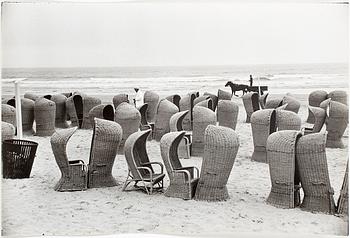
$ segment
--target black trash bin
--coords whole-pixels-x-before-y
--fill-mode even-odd
[[[10,139],[8,140],[4,140],[2,144],[2,158],[3,174],[3,178],[8,178],[12,179],[19,178],[29,178],[31,171],[36,152],[38,143],[32,141],[15,139]]]

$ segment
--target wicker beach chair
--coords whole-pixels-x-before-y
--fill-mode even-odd
[[[2,121],[1,124],[1,135],[2,141],[9,139],[13,139],[15,135],[15,128],[12,124]]]
[[[317,90],[315,91],[311,92],[308,97],[308,100],[309,106],[318,107],[319,107],[321,102],[327,99],[328,92],[321,90]],[[308,117],[306,121],[306,122],[310,123],[314,123],[314,116],[310,110],[309,111]]]
[[[298,112],[300,108],[300,102],[298,101],[294,98],[291,96],[287,95],[283,97],[282,104],[287,104],[286,108],[283,110],[291,111],[297,113],[298,113]]]
[[[260,109],[259,104],[259,94],[256,92],[251,92],[244,94],[242,97],[243,102],[246,113],[246,122],[250,124],[250,120],[252,113]]]
[[[216,116],[215,112],[214,112],[208,108],[200,106],[195,106],[193,110],[193,123],[192,144],[192,155],[195,156],[202,156],[204,151],[204,139],[205,131],[208,125],[216,125]]]
[[[328,117],[327,115],[325,123],[326,125],[326,129],[328,132],[327,137],[327,141],[326,146],[330,148],[344,148],[344,145],[342,141],[342,137],[347,127],[349,120],[348,116],[349,112],[348,106],[342,103],[334,101],[330,101],[329,104],[329,109],[325,111],[328,112]]]
[[[60,93],[65,96],[67,97],[65,98],[68,98],[72,96],[74,94],[71,92],[66,92],[64,93]]]
[[[1,119],[4,123],[5,122],[12,124],[15,128],[16,126],[16,111],[14,107],[10,105],[6,104],[2,104],[1,113]]]
[[[239,110],[239,106],[234,102],[230,100],[220,100],[220,102],[218,102],[217,111],[217,121],[219,122],[219,126],[223,126],[231,128],[235,130],[236,129],[237,121]]]
[[[101,104],[101,100],[98,98],[90,96],[86,96],[84,97],[83,98],[83,120],[81,128],[84,129],[91,129],[93,128],[93,124],[91,124],[89,117],[89,113],[92,108],[96,106]]]
[[[128,94],[121,93],[123,94],[118,94],[114,96],[112,101],[113,101],[114,108],[117,108],[122,102],[126,102],[129,103],[129,101]]]
[[[106,119],[104,120],[114,121],[114,108],[112,104],[101,104],[92,108],[89,113],[89,118],[91,125],[94,125],[95,123],[95,118]]]
[[[267,159],[269,167],[271,182],[271,191],[266,202],[277,207],[286,208],[293,208],[300,205],[300,180],[297,166],[296,165],[296,145],[298,138],[302,135],[301,132],[293,130],[288,130],[284,131],[278,131],[273,133],[268,137],[267,144]]]
[[[51,136],[55,131],[55,123],[56,105],[54,102],[45,98],[40,98],[35,101],[34,108],[34,120],[35,118],[36,131],[35,135],[38,136]]]
[[[192,131],[193,125],[193,114],[194,100],[196,97],[196,95],[194,94],[187,94],[181,98],[179,103],[180,107],[180,111],[183,111],[188,110],[189,112],[185,117],[183,120],[183,126],[184,130],[188,131]]]
[[[314,121],[313,127],[312,128],[308,128],[308,127],[303,128],[304,134],[308,134],[320,132],[324,124],[326,117],[326,111],[323,109],[319,107],[308,106],[309,112],[309,117],[310,117],[314,118],[311,120]]]
[[[24,96],[24,98],[30,99],[34,101],[35,101],[41,97],[33,93],[25,93]]]
[[[218,99],[217,95],[210,93],[206,92],[204,93],[205,97],[207,95],[212,99],[213,105],[213,111],[215,111],[217,107],[218,103]]]
[[[21,104],[22,122],[22,129],[23,131],[27,131],[33,133],[34,112],[34,101],[30,99],[26,98],[22,98],[21,100]],[[13,106],[15,109],[15,98],[12,98],[6,101],[7,104]]]
[[[330,98],[328,99],[327,99],[321,102],[319,106],[321,108],[325,110],[326,112],[329,106],[329,104],[331,100]]]
[[[327,98],[329,98],[333,101],[336,101],[342,103],[346,105],[348,105],[347,92],[342,90],[337,90],[329,92]]]
[[[344,178],[340,193],[337,204],[337,213],[344,216],[348,217],[349,215],[349,209],[348,202],[349,204],[348,197],[348,161],[347,164]]]
[[[165,134],[169,132],[170,132],[169,121],[172,115],[173,115],[179,111],[178,107],[174,104],[166,99],[162,99],[158,104],[156,120],[154,126],[154,138],[156,141],[160,141],[161,137]]]
[[[283,105],[283,99],[277,98],[273,99],[270,99],[266,101],[264,109],[275,109]]]
[[[148,195],[152,194],[154,189],[163,189],[163,180],[165,176],[163,172],[163,165],[158,162],[150,162],[148,156],[147,152],[146,147],[147,138],[151,132],[151,130],[146,130],[133,133],[128,138],[125,143],[125,156],[128,166],[128,174],[122,190],[126,191],[127,186],[134,181],[134,188],[139,189],[146,191]],[[160,172],[156,173],[152,165],[157,164],[160,168]],[[140,186],[136,185],[140,182],[143,184]]]
[[[259,101],[260,107],[261,109],[265,109],[265,107],[268,95],[270,94],[268,93],[264,94],[259,96]]]
[[[94,126],[91,146],[89,162],[88,169],[88,188],[109,187],[118,185],[112,174],[112,170],[119,144],[122,138],[122,130],[121,126],[117,123],[113,121],[98,118],[94,118]]]
[[[221,90],[223,89],[218,89],[218,94],[217,98],[218,96],[218,101],[223,100],[231,100],[232,96],[232,93],[227,91]]]
[[[196,190],[194,199],[198,200],[219,201],[230,199],[226,185],[235,161],[239,146],[239,141],[238,136],[232,128],[209,125],[205,131],[205,144],[204,153],[199,181]]]
[[[148,105],[149,104],[145,103],[144,104],[138,107],[137,108],[140,113],[141,117],[140,124],[139,128],[141,129],[139,130],[145,130],[152,129],[150,124],[149,123],[147,119],[147,113]],[[151,139],[151,134],[150,137]]]
[[[208,99],[209,98],[211,97],[208,95],[201,95],[203,96],[196,97],[193,102],[194,106],[195,105],[199,103]]]
[[[155,116],[157,111],[157,107],[159,102],[159,95],[156,93],[152,91],[145,91],[144,96],[144,103],[146,103],[148,104],[147,115],[147,119],[149,123],[154,122],[155,120]]]
[[[277,128],[279,131],[284,130],[300,130],[301,128],[301,118],[296,113],[291,111],[283,110],[276,109],[276,120]]]
[[[61,177],[57,184],[55,185],[54,189],[57,191],[76,191],[83,190],[87,189],[87,168],[83,160],[77,160],[69,161],[67,155],[66,149],[68,141],[74,133],[78,127],[73,127],[57,131],[52,135],[50,140],[53,153],[58,166],[61,172]]]
[[[62,94],[54,94],[56,95],[52,95],[49,100],[55,102],[56,106],[55,126],[59,128],[67,128],[68,126],[67,120],[66,103],[67,97]]]
[[[115,110],[115,122],[119,123],[121,125],[122,129],[122,140],[119,145],[118,154],[123,154],[124,145],[127,138],[133,133],[138,131],[141,119],[141,115],[139,111],[136,108],[136,107],[126,102],[122,102]]]
[[[277,127],[276,120],[276,109],[263,109],[253,113],[251,117],[251,124],[253,140],[254,147],[254,151],[251,159],[258,162],[267,163],[267,158],[266,145],[269,135],[276,131]]]
[[[211,98],[209,96],[209,98],[196,104],[196,106],[201,106],[206,107],[212,110],[213,111],[214,111],[213,108],[213,103]]]
[[[179,142],[177,154],[179,158],[190,158],[191,153],[192,133],[188,132],[185,132],[185,135],[181,141]],[[170,132],[184,131],[182,126],[184,117],[190,112],[187,110],[185,111],[178,112],[171,116],[170,120],[169,121]]]
[[[178,132],[171,132],[164,135],[161,139],[160,143],[161,155],[166,169],[170,180],[170,184],[165,192],[165,196],[174,197],[185,199],[192,199],[198,182],[199,170],[195,167],[183,167],[179,159],[178,152],[178,148],[180,143],[185,137],[185,131]]]
[[[304,197],[301,205],[301,209],[314,212],[320,212],[334,214],[335,212],[335,203],[333,197],[334,192],[331,186],[328,171],[326,152],[326,133],[315,133],[303,136],[298,141],[296,147],[296,159],[301,182],[304,194]]]
[[[173,103],[180,109],[179,103],[181,98],[181,96],[177,94],[175,94],[173,95],[167,96],[166,99]]]

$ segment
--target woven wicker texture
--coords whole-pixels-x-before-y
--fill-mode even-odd
[[[282,104],[287,104],[286,108],[285,109],[285,110],[290,111],[297,113],[298,113],[298,112],[300,108],[300,102],[296,100],[296,99],[288,95],[283,97]]]
[[[89,113],[89,119],[91,124],[94,125],[95,121],[94,119],[97,118],[103,119],[111,121],[114,121],[114,108],[112,104],[101,104],[92,108]]]
[[[193,102],[194,105],[198,104],[198,103],[206,100],[211,97],[207,95],[201,95],[203,96],[196,97]]]
[[[232,96],[232,93],[230,92],[219,89],[218,88],[218,92],[217,96],[218,94],[217,98],[218,96],[218,101],[223,100],[231,100]]]
[[[308,97],[308,101],[310,106],[317,107],[319,107],[321,102],[327,99],[328,92],[321,90],[317,90],[312,92],[311,92]],[[314,118],[312,114],[311,115],[309,110],[308,118],[307,118],[306,122],[310,123],[314,123]]]
[[[33,93],[25,93],[24,96],[24,98],[30,99],[34,101],[38,99],[39,98],[41,97]]]
[[[296,159],[301,182],[304,193],[304,198],[300,207],[304,210],[334,214],[335,212],[335,203],[333,197],[334,192],[331,186],[328,171],[326,152],[326,133],[316,133],[303,136],[298,140],[296,148]]]
[[[221,100],[218,102],[217,111],[217,121],[219,122],[219,126],[223,126],[231,128],[235,130],[236,129],[237,121],[239,110],[239,106],[234,102],[230,100]]]
[[[184,130],[191,131],[193,127],[193,114],[194,100],[196,97],[196,95],[194,94],[187,94],[180,99],[180,104],[179,102],[180,107],[180,111],[190,110],[189,111],[189,112],[185,117],[183,121],[183,126]]]
[[[268,93],[264,94],[259,96],[259,100],[260,108],[263,109],[264,109],[266,104],[267,98],[267,96],[270,94]]]
[[[349,204],[348,199],[348,162],[347,165],[344,177],[343,183],[341,189],[340,194],[337,205],[337,213],[339,213],[341,215],[347,216],[348,218],[349,213],[348,202]]]
[[[118,94],[113,97],[113,102],[114,108],[117,108],[119,105],[120,104],[123,102],[125,102],[129,103],[128,95],[123,93],[124,94]]]
[[[171,116],[171,117],[169,121],[170,132],[183,131],[183,127],[182,126],[184,117],[190,112],[187,110],[185,111],[178,112]],[[180,141],[178,147],[178,157],[181,158],[190,158],[191,150],[191,135],[187,134],[186,133],[186,137],[182,138],[184,139]]]
[[[179,104],[181,99],[181,96],[177,94],[173,94],[175,95],[171,95],[167,97],[166,98],[166,99],[173,103],[179,108],[180,108]]]
[[[171,116],[178,112],[179,110],[177,106],[171,102],[165,99],[162,99],[159,103],[158,105],[156,119],[154,127],[154,138],[156,141],[160,141],[161,137],[165,134],[169,132],[170,132],[170,128],[169,123]]]
[[[348,105],[347,92],[342,90],[337,90],[329,92],[328,97],[329,98],[333,101],[336,101],[342,103],[346,105]]]
[[[321,108],[325,110],[326,111],[327,111],[329,104],[331,100],[332,99],[327,99],[323,101],[322,101],[319,106]]]
[[[191,199],[194,195],[195,191],[198,181],[199,170],[194,167],[183,167],[179,159],[178,152],[180,142],[183,141],[186,132],[182,131],[183,132],[172,132],[165,134],[162,138],[160,142],[161,155],[166,169],[170,180],[170,184],[165,193],[165,196],[174,197],[185,199]]]
[[[9,123],[16,127],[16,112],[14,107],[10,105],[6,104],[2,104],[1,114],[1,120],[5,122]]]
[[[270,175],[272,187],[271,186],[271,191],[267,199],[267,203],[271,204],[277,207],[288,208],[293,208],[300,205],[300,179],[298,174],[298,170],[296,166],[296,146],[297,140],[301,135],[300,131],[289,130],[285,131],[280,131],[272,133],[268,138],[267,143],[267,159],[269,166]]]
[[[128,185],[132,182],[134,182],[136,187],[138,182],[141,182],[143,187],[137,187],[145,190],[148,194],[152,194],[152,191],[155,187],[155,185],[162,189],[163,187],[163,179],[165,175],[163,172],[163,165],[158,162],[150,162],[147,152],[146,147],[147,137],[151,134],[151,129],[143,131],[135,132],[129,136],[125,143],[125,151],[124,149],[125,156],[128,166],[128,174],[127,178],[123,187],[123,191],[125,191]],[[160,173],[156,173],[152,165],[158,165],[160,168]]]
[[[147,118],[148,122],[154,122],[155,120],[155,116],[157,111],[157,107],[159,102],[159,95],[156,93],[152,91],[146,91],[144,94],[144,103],[147,103],[148,105],[147,114]]]
[[[126,102],[122,102],[124,103],[119,104],[115,111],[115,121],[121,125],[122,129],[122,140],[119,147],[118,152],[119,154],[123,154],[123,150],[126,139],[133,133],[138,131],[141,119],[141,115],[139,111],[132,105]]]
[[[34,112],[34,101],[30,99],[26,98],[22,98],[21,100],[21,104],[22,122],[22,130],[25,131],[33,132]],[[4,103],[13,106],[15,109],[15,98],[10,98],[12,99],[7,99],[3,101]]]
[[[328,117],[326,117],[326,121],[325,122],[326,126],[326,130],[328,131],[327,137],[327,141],[326,146],[330,148],[344,148],[344,145],[342,141],[342,137],[347,127],[349,119],[348,116],[349,113],[348,106],[342,103],[334,101],[330,101],[329,104],[329,108]]]
[[[142,104],[141,106],[137,107],[137,108],[140,113],[141,117],[140,126],[139,125],[140,130],[147,130],[151,128],[150,124],[148,122],[147,118],[147,114],[148,104],[146,103]]]
[[[214,111],[213,108],[213,103],[211,98],[209,96],[209,98],[196,104],[196,105],[206,107],[212,110],[213,111]]]
[[[276,108],[276,121],[278,130],[300,130],[301,128],[301,118],[295,112],[284,110],[277,110]]]
[[[67,97],[62,94],[55,94],[57,95],[52,95],[50,99],[48,99],[56,103],[56,111],[55,126],[59,128],[67,128],[68,126],[67,119],[66,114],[67,116],[66,107],[66,103]]]
[[[269,135],[276,131],[276,110],[272,109],[263,109],[253,113],[251,117],[251,124],[253,140],[254,147],[254,151],[251,159],[258,162],[267,163],[267,158],[266,145]]]
[[[264,109],[276,109],[278,107],[282,106],[283,100],[284,99],[280,99],[279,98],[275,99],[270,99],[266,101]]]
[[[70,97],[66,99],[66,108],[69,119],[70,117],[71,122],[71,126],[78,126],[78,128],[81,128],[83,120],[83,99],[82,95],[75,93]]]
[[[205,131],[205,144],[203,160],[201,168],[201,172],[195,195],[195,200],[220,201],[229,199],[229,196],[226,185],[232,169],[239,147],[239,142],[238,135],[231,128],[209,125]]]
[[[211,110],[205,107],[199,106],[195,106],[193,110],[193,130],[192,137],[193,135],[192,148],[192,155],[195,156],[202,156],[204,151],[204,139],[205,131],[208,125],[216,125],[216,113]]]
[[[9,139],[13,139],[15,135],[15,128],[12,124],[2,121],[1,124],[1,133],[2,141]]]
[[[87,189],[87,170],[85,165],[83,161],[79,160],[69,161],[67,155],[66,149],[68,141],[74,133],[78,127],[72,127],[74,128],[63,129],[55,132],[52,136],[50,140],[53,153],[58,166],[61,172],[61,177],[54,189],[57,191],[72,191],[83,190]]]
[[[213,105],[213,111],[215,111],[217,107],[218,103],[218,99],[217,95],[206,92],[202,95],[207,95],[212,99]]]
[[[326,117],[326,111],[323,109],[319,107],[308,106],[309,112],[309,117],[311,114],[314,122],[314,124],[312,128],[304,128],[304,134],[307,134],[320,132],[324,124]]]
[[[89,118],[89,113],[92,108],[96,106],[101,104],[101,100],[98,98],[89,96],[85,96],[84,98],[83,96],[83,119],[81,128],[86,129],[90,129],[93,127],[93,123],[92,125]]]
[[[259,110],[259,94],[256,92],[250,92],[243,95],[242,98],[245,110],[247,115],[246,118],[246,122],[250,124],[250,120],[252,113],[258,110]]]
[[[117,154],[117,150],[120,142],[122,138],[122,130],[121,126],[117,123],[113,121],[98,118],[94,118],[95,123],[93,131],[92,141],[89,161],[88,170],[88,188],[107,187],[116,186],[117,183],[112,174],[112,170],[115,159]]]
[[[35,135],[38,136],[51,136],[55,131],[55,122],[56,106],[54,102],[50,100],[44,98],[40,98],[35,101],[34,108],[34,115],[36,128],[35,132],[36,131]]]

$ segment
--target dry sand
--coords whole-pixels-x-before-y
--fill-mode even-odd
[[[240,147],[227,185],[230,199],[223,202],[206,202],[165,197],[161,192],[150,196],[140,191],[122,192],[121,189],[127,175],[127,166],[124,155],[117,155],[113,169],[113,175],[120,184],[116,187],[93,189],[74,192],[56,192],[53,188],[60,177],[60,171],[55,161],[50,144],[50,137],[38,137],[25,134],[25,138],[39,143],[37,152],[30,179],[10,179],[2,180],[2,225],[3,235],[20,236],[65,235],[104,235],[120,233],[147,233],[188,235],[203,235],[207,236],[237,232],[249,232],[286,233],[295,235],[308,234],[347,235],[348,224],[345,219],[337,216],[303,211],[299,208],[291,209],[282,209],[271,206],[265,202],[271,187],[268,165],[252,161],[250,157],[253,151],[253,144],[250,124],[245,123],[245,112],[240,98],[233,98],[240,106],[237,130],[240,142]],[[327,149],[328,165],[331,183],[335,191],[334,198],[337,202],[345,171],[348,154],[348,146],[344,149]],[[92,134],[92,130],[78,130],[71,139],[68,145],[68,155],[70,160],[81,159],[88,163]],[[161,161],[159,142],[149,141],[147,147],[151,161]],[[304,122],[307,118],[306,95],[297,95],[302,104],[299,114]],[[194,157],[182,161],[183,164],[201,167],[202,157]],[[348,130],[343,139],[344,143],[348,145]],[[165,189],[168,185],[169,180],[166,175],[165,182]]]

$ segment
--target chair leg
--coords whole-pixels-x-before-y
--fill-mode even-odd
[[[126,188],[132,181],[129,180],[130,174],[130,170],[128,170],[128,174],[126,180],[122,189],[122,191],[125,191]]]

